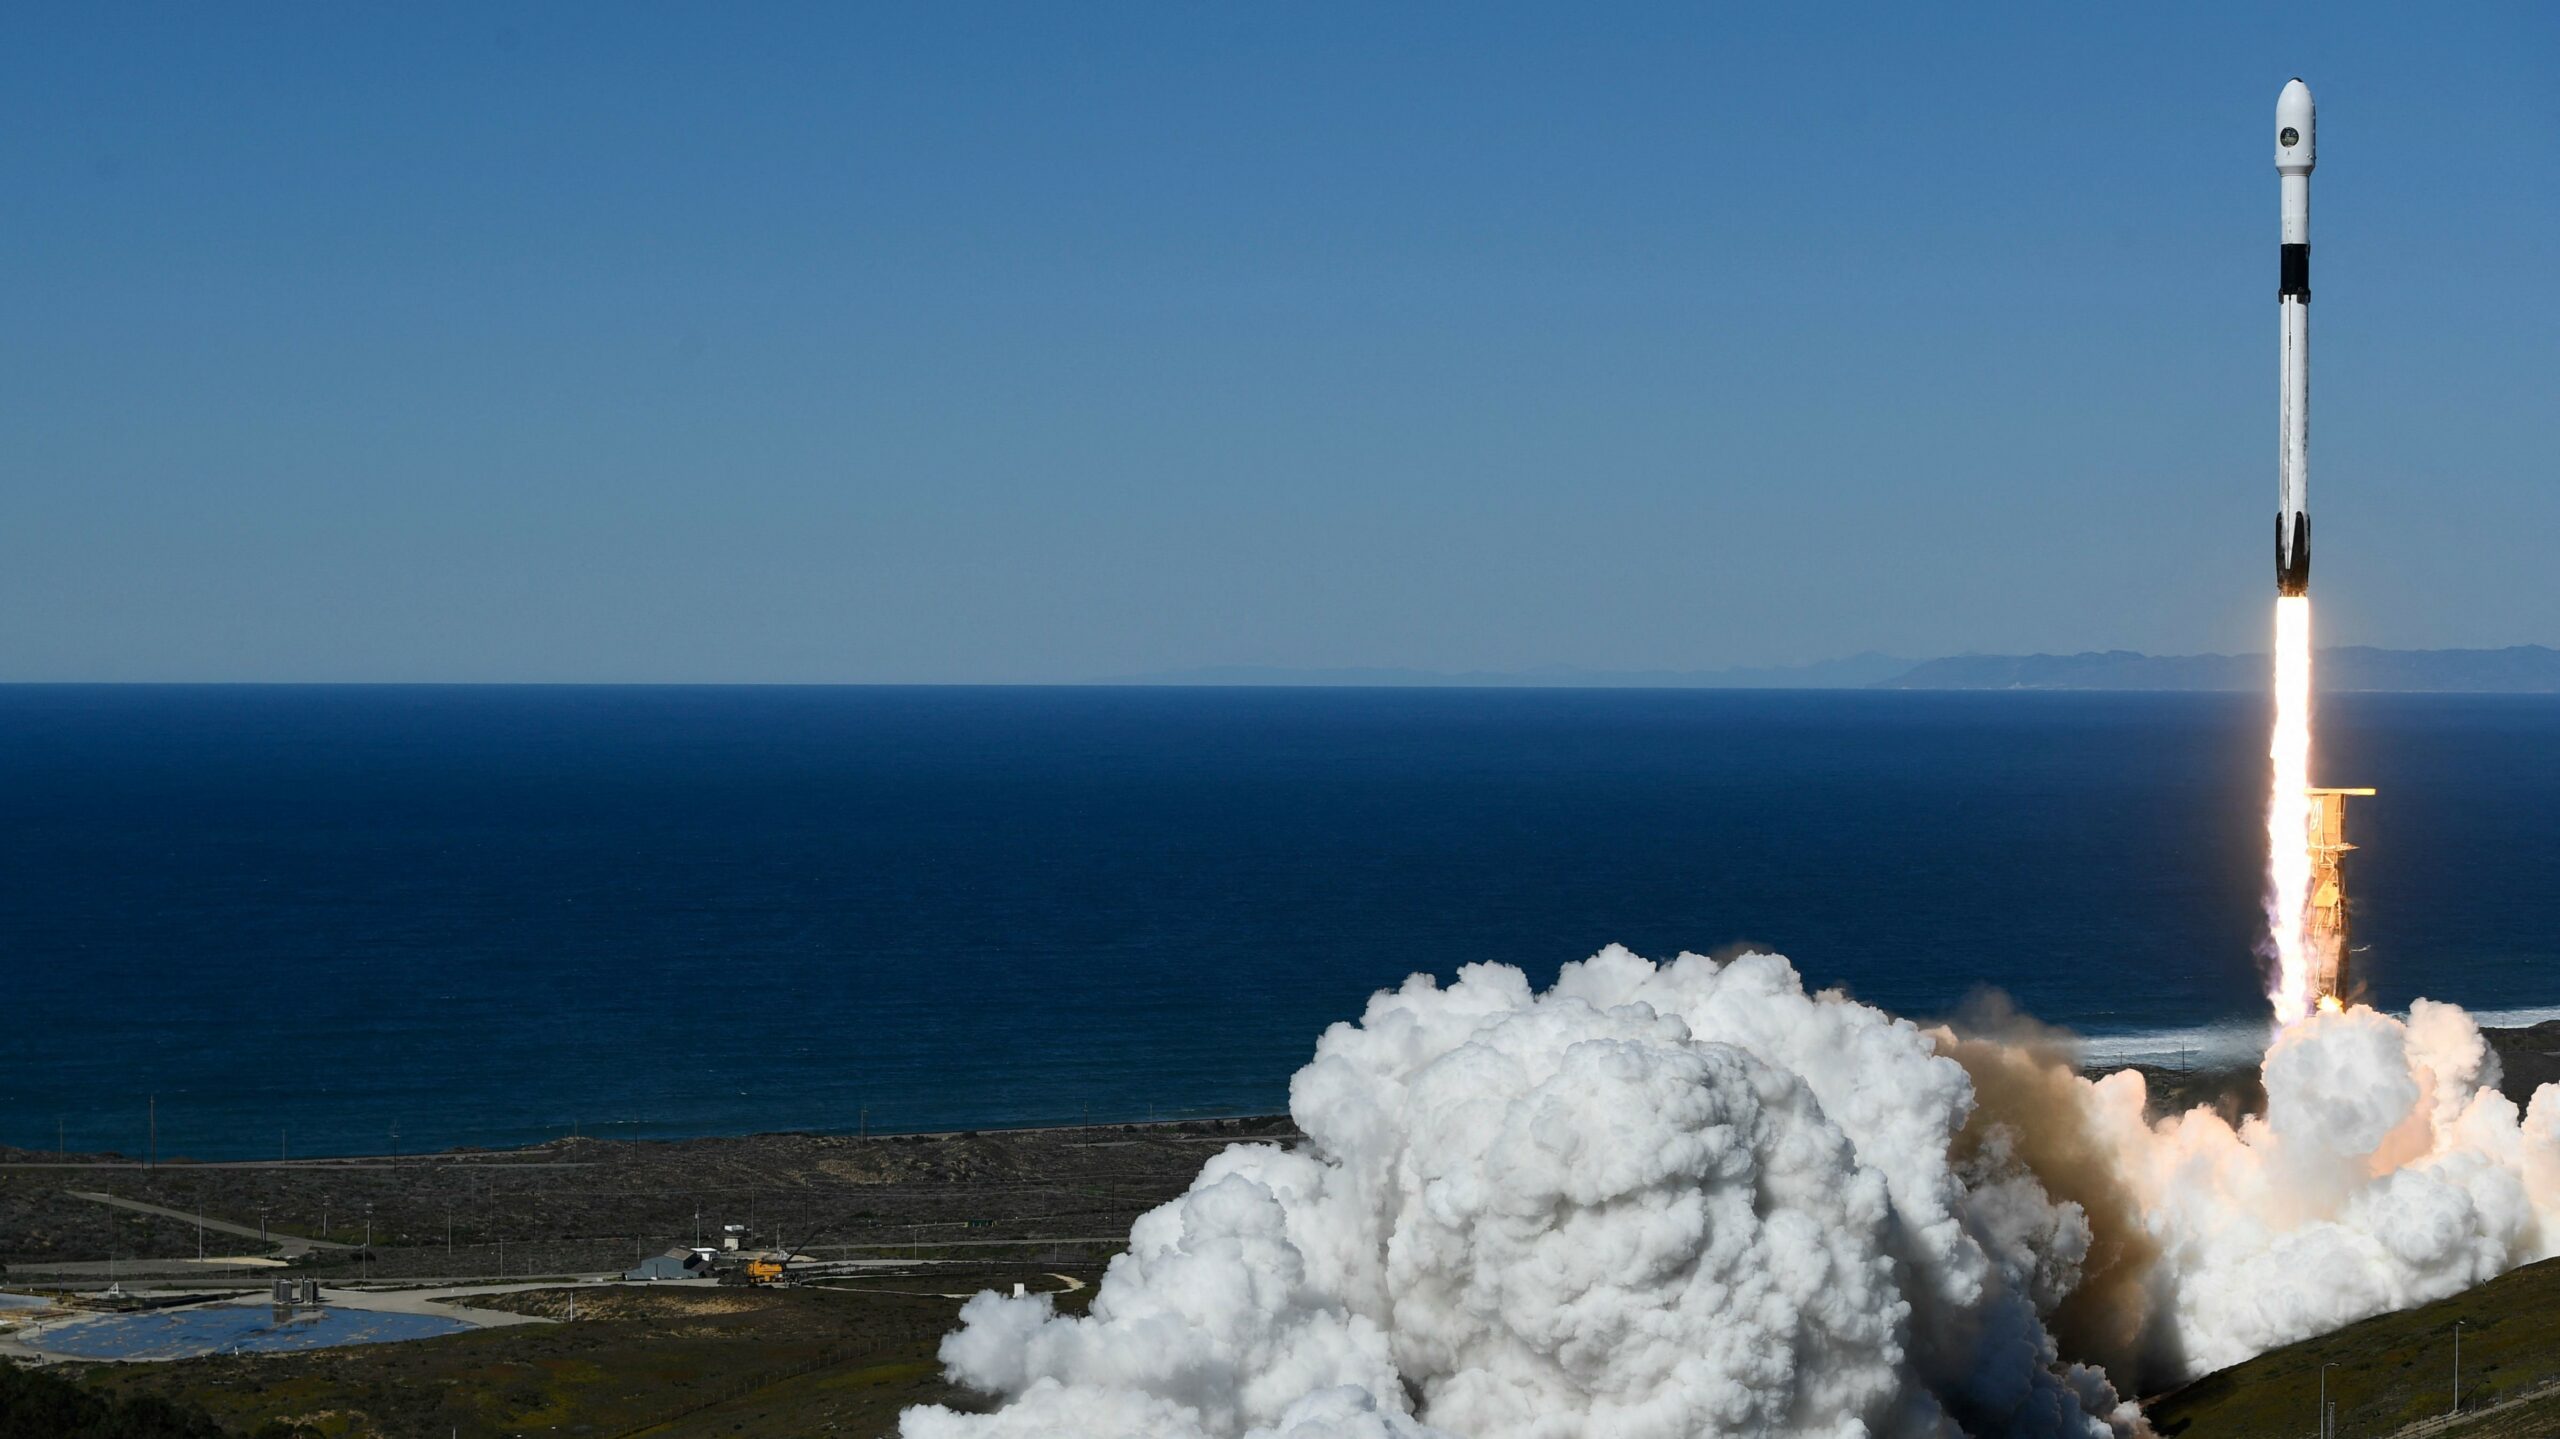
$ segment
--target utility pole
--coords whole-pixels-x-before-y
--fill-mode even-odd
[[[2320,1390],[2319,1433],[2322,1439],[2334,1439],[2334,1424],[2326,1394],[2326,1376],[2329,1369],[2340,1367],[2338,1361],[2323,1363],[2320,1370]]]
[[[2457,1320],[2454,1327],[2453,1398],[2452,1413],[2458,1415],[2460,1411],[2460,1379],[2459,1344],[2463,1321]]]
[[[288,1156],[287,1147],[287,1128],[279,1126],[279,1162],[285,1162]]]
[[[147,1119],[148,1133],[146,1159],[146,1170],[156,1169],[156,1094],[152,1094],[148,1102]]]

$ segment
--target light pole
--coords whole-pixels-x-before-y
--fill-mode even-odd
[[[2453,1401],[2451,1412],[2458,1415],[2460,1404],[2460,1385],[2459,1344],[2463,1321],[2457,1320],[2454,1327]]]
[[[2320,1391],[2319,1432],[2323,1439],[2334,1439],[2334,1429],[2326,1396],[2326,1375],[2329,1369],[2340,1367],[2338,1362],[2333,1361],[2322,1364],[2320,1371]]]

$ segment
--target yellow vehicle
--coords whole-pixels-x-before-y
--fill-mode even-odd
[[[787,1272],[786,1262],[780,1258],[759,1256],[746,1261],[745,1272],[748,1282],[753,1285],[768,1285],[782,1282]]]

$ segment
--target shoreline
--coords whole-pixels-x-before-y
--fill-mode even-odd
[[[529,1157],[552,1151],[594,1146],[629,1147],[760,1141],[846,1141],[858,1144],[993,1137],[1040,1137],[1100,1131],[1178,1132],[1208,1126],[1286,1122],[1289,1115],[1277,1111],[1074,1124],[981,1125],[965,1129],[850,1132],[818,1129],[755,1130],[632,1139],[578,1134],[513,1147],[459,1146],[420,1153],[320,1155],[281,1159],[197,1159],[177,1154],[149,1161],[112,1150],[75,1153],[0,1145],[0,1171],[15,1170],[301,1170],[410,1169],[478,1164],[519,1169],[590,1167],[596,1159],[542,1161]]]
[[[0,1259],[13,1286],[42,1277],[91,1289],[126,1280],[211,1281],[224,1272],[274,1271],[280,1262],[331,1283],[622,1272],[672,1248],[721,1244],[733,1224],[747,1246],[904,1255],[914,1261],[1014,1252],[1081,1269],[1122,1248],[1137,1216],[1187,1188],[1212,1148],[1240,1141],[1295,1141],[1298,1133],[1285,1118],[1267,1116],[909,1135],[774,1134],[657,1141],[566,1139],[518,1150],[333,1160],[140,1163],[125,1156],[31,1156],[11,1150],[0,1163]]]
[[[280,1159],[199,1159],[178,1154],[151,1160],[111,1150],[68,1153],[0,1144],[0,1171],[252,1171],[313,1172],[483,1166],[515,1169],[591,1167],[597,1158],[560,1159],[543,1156],[597,1149],[770,1141],[891,1143],[979,1138],[1029,1139],[1108,1131],[1169,1134],[1288,1123],[1286,1110],[1075,1123],[983,1124],[963,1129],[842,1131],[818,1129],[747,1130],[633,1139],[576,1134],[510,1147],[463,1145],[416,1153],[315,1155]],[[2160,1061],[2174,1050],[2148,1043],[2137,1049],[2130,1042],[2154,1036],[2071,1036],[2080,1053],[2075,1069],[2088,1078],[2127,1069],[2143,1072],[2155,1095],[2200,1095],[2204,1103],[2229,1094],[2234,1080],[2253,1079],[2262,1054],[2224,1044],[2194,1046],[2192,1063],[2181,1067]],[[2521,1108],[2541,1083],[2560,1082],[2560,1016],[2524,1025],[2481,1025],[2481,1033],[2501,1062],[2502,1088]],[[2560,1009],[2522,1008],[2479,1012],[2473,1018],[2560,1015]],[[2231,1037],[2253,1027],[2231,1024],[2170,1033]]]

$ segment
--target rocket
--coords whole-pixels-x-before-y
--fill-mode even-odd
[[[2307,503],[2309,245],[2308,240],[2309,184],[2315,160],[2315,107],[2310,90],[2297,76],[2282,89],[2276,109],[2276,164],[2280,180],[2280,485],[2276,532],[2277,589],[2280,596],[2306,595],[2310,568]]]

